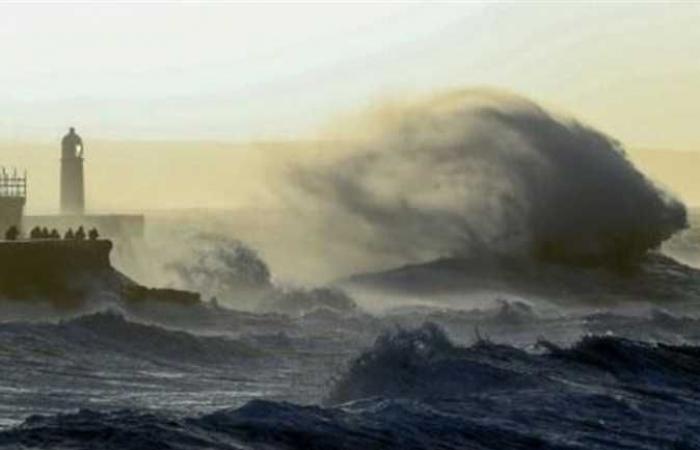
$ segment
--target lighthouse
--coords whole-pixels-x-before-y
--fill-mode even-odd
[[[68,133],[62,138],[61,145],[60,174],[60,215],[37,215],[25,216],[21,224],[25,229],[40,228],[55,228],[62,231],[80,228],[96,228],[101,236],[114,240],[117,254],[124,258],[131,258],[133,253],[132,244],[141,240],[144,235],[145,220],[143,215],[137,214],[91,214],[85,212],[85,188],[83,163],[84,151],[84,144],[82,139],[76,132],[74,128],[70,128]],[[11,186],[6,189],[10,189],[12,195],[22,198],[12,202],[23,202],[26,195],[26,177],[13,174],[8,182]],[[3,190],[3,172],[0,166],[0,214],[2,214],[3,196],[7,196]],[[2,219],[0,221],[0,233],[4,232]],[[14,225],[16,220],[9,224]]]
[[[85,210],[84,193],[83,154],[83,145],[82,140],[72,127],[62,140],[61,174],[60,185],[60,206],[62,215],[83,215]]]

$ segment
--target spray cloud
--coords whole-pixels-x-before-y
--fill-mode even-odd
[[[424,260],[444,256],[486,254],[513,255],[565,262],[590,263],[616,263],[632,261],[686,226],[686,209],[677,199],[659,189],[627,160],[620,144],[602,133],[576,121],[555,116],[529,100],[499,92],[468,90],[447,93],[424,101],[392,109],[380,119],[373,115],[370,126],[375,130],[364,139],[343,146],[342,150],[324,163],[301,168],[293,172],[296,183],[314,204],[321,203],[326,219],[332,222],[334,235],[365,245],[374,254],[392,255],[404,261]]]

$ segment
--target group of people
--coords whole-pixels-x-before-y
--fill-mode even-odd
[[[83,226],[79,226],[74,232],[71,227],[67,230],[63,237],[64,240],[85,240],[86,238],[90,240],[97,240],[99,237],[99,233],[96,228],[92,228],[86,233]],[[61,236],[56,228],[50,231],[45,227],[39,227],[37,226],[32,229],[29,234],[29,239],[34,240],[51,239],[56,240],[61,239]],[[13,241],[18,239],[21,234],[17,226],[12,226],[5,232],[5,239]]]

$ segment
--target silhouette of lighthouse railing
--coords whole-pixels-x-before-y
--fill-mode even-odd
[[[20,175],[15,168],[10,174],[4,167],[0,169],[0,197],[7,198],[7,197],[14,198],[26,198],[27,190],[27,181],[26,172]]]
[[[26,201],[27,189],[27,180],[26,173],[20,175],[16,168],[9,172],[5,167],[0,167],[0,236],[12,226],[17,234],[20,231],[22,226],[23,209]]]

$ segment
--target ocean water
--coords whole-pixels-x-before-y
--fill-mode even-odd
[[[297,313],[251,313],[210,305],[193,315],[164,311],[142,316],[108,308],[61,318],[18,316],[0,322],[0,448],[112,449],[700,449],[700,309],[693,295],[671,301],[640,297],[638,302],[564,307],[524,296],[495,296],[477,306],[435,303],[395,306],[379,312],[360,308],[345,311],[323,308]],[[686,236],[672,245],[692,256],[693,237]],[[679,266],[654,265],[654,272],[677,271]],[[683,278],[698,276],[689,266],[684,266]]]
[[[0,444],[4,448],[222,448],[334,448],[341,449],[374,448],[426,449],[437,448],[700,448],[700,347],[695,344],[698,321],[653,311],[650,316],[633,318],[590,315],[569,320],[571,326],[608,329],[604,334],[584,334],[568,346],[540,338],[524,348],[501,343],[494,337],[462,345],[453,342],[442,326],[429,321],[418,327],[385,330],[370,344],[349,337],[316,347],[302,337],[246,338],[201,336],[133,322],[115,313],[97,313],[57,324],[12,323],[1,325],[2,353],[0,398],[2,398]],[[680,345],[623,338],[624,331],[634,333],[630,324],[687,341]],[[492,311],[492,331],[508,332],[515,324],[502,322],[503,311]]]

